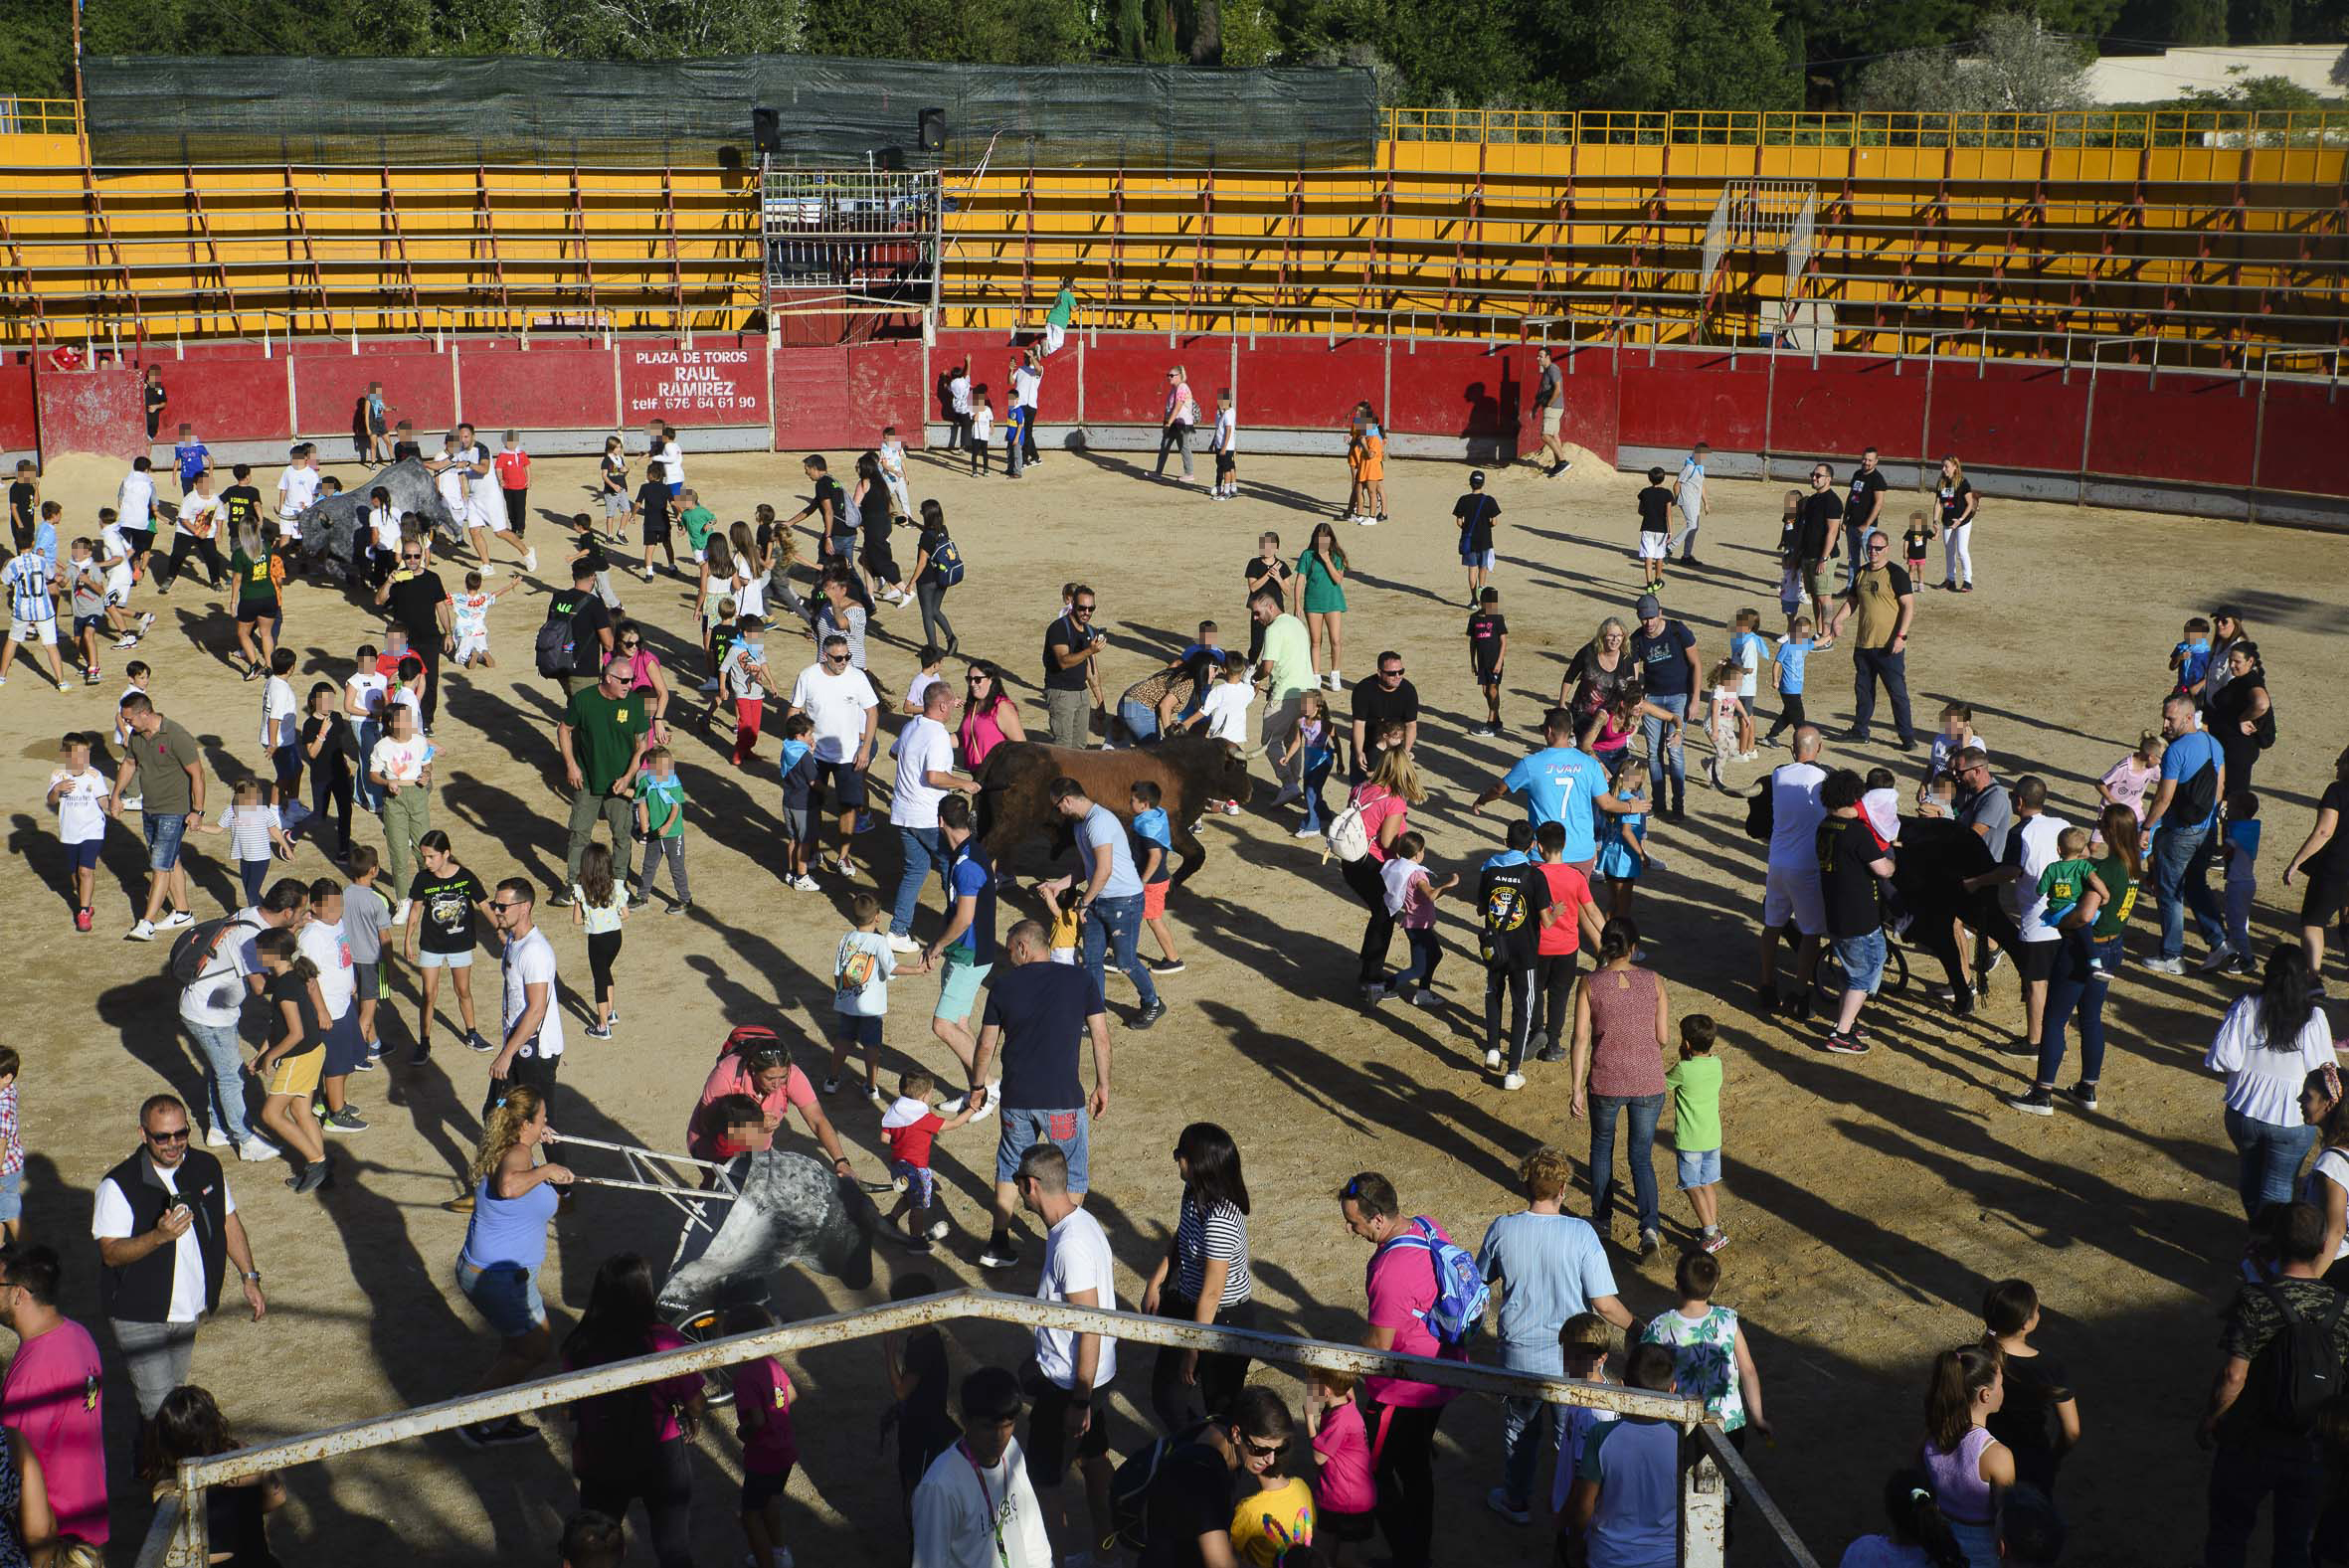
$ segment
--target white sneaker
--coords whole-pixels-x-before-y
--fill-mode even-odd
[[[155,936],[155,927],[148,920],[140,919],[126,935],[125,940],[141,942],[152,942]]]
[[[1000,1078],[990,1082],[987,1087],[988,1098],[986,1104],[974,1117],[974,1121],[980,1121],[995,1114],[1000,1105]]]
[[[1378,519],[1373,516],[1355,516],[1350,520],[1359,526],[1376,526]]]
[[[405,925],[410,916],[412,900],[404,897],[399,902],[393,914],[392,924],[396,926]]]
[[[281,1152],[278,1146],[258,1134],[253,1134],[237,1147],[240,1159],[247,1162],[259,1162],[278,1158]]]
[[[1486,1050],[1484,1057],[1484,1065],[1489,1070],[1499,1070],[1503,1065],[1504,1060],[1503,1053],[1496,1048]]]
[[[920,945],[913,941],[909,935],[892,933],[888,938],[888,946],[894,954],[910,954],[920,951]]]
[[[1514,1092],[1523,1090],[1528,1082],[1524,1074],[1516,1072],[1511,1072],[1504,1077],[1501,1087],[1506,1091]]]
[[[2211,949],[2204,958],[2196,966],[2196,971],[2202,973],[2212,972],[2226,965],[2236,956],[2232,943],[2224,940]]]
[[[1308,824],[1301,826],[1295,830],[1292,836],[1301,839],[1309,839],[1322,837],[1323,833],[1321,828],[1315,825]]]
[[[2140,961],[2139,966],[2144,971],[2169,975],[2177,975],[2185,973],[2185,965],[2180,958],[2155,956]]]
[[[485,578],[496,575],[498,569],[494,563],[484,560],[478,564],[476,570]]]
[[[1236,801],[1227,799],[1221,802],[1220,809],[1222,814],[1233,816],[1241,815],[1241,811]]]
[[[527,547],[521,568],[526,573],[535,573],[538,568],[538,559],[535,546]]]
[[[226,1147],[232,1145],[233,1140],[225,1130],[216,1125],[207,1129],[205,1142],[208,1147]]]
[[[802,874],[792,881],[792,885],[797,891],[812,892],[820,891],[820,886],[812,875]]]
[[[184,910],[175,910],[155,925],[155,929],[159,932],[195,924],[193,915]]]

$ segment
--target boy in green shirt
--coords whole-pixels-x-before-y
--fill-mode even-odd
[[[683,807],[687,798],[682,782],[676,775],[671,751],[662,745],[646,749],[633,790],[638,834],[644,844],[641,868],[631,903],[637,908],[649,902],[650,879],[664,855],[670,871],[675,900],[666,913],[681,914],[691,907],[683,847]]]
[[[677,520],[685,531],[693,558],[697,564],[702,562],[708,537],[716,525],[714,512],[702,505],[695,489],[685,488],[679,498],[683,508]]]
[[[1678,1184],[1690,1201],[1702,1228],[1701,1244],[1706,1253],[1717,1253],[1728,1241],[1718,1222],[1717,1197],[1722,1141],[1719,1106],[1723,1066],[1714,1054],[1717,1025],[1708,1014],[1693,1014],[1683,1020],[1679,1061],[1665,1074],[1674,1098],[1675,1141],[1678,1157]]]
[[[2109,903],[2109,895],[2087,854],[2092,838],[2086,827],[2073,826],[2063,829],[2058,836],[2058,859],[2045,867],[2038,881],[2037,892],[2047,903],[2042,919],[2048,927],[2058,929],[2063,939],[2087,955],[2087,965],[2091,972],[2098,969],[2086,925],[2065,931],[2062,924],[2090,890]]]

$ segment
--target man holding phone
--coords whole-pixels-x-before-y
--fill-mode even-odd
[[[141,1147],[104,1176],[96,1191],[92,1229],[101,1262],[100,1301],[131,1379],[143,1429],[171,1390],[187,1381],[198,1323],[218,1306],[227,1263],[234,1263],[254,1321],[262,1320],[268,1307],[252,1251],[218,1158],[190,1145],[190,1119],[183,1101],[161,1093],[146,1100],[140,1108]]]

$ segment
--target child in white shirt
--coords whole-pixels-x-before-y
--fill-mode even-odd
[[[52,774],[45,802],[57,811],[60,837],[66,848],[73,893],[75,930],[85,933],[92,929],[95,869],[106,830],[105,801],[112,791],[111,780],[90,765],[92,742],[88,735],[75,733],[66,735],[60,751],[60,765]]]
[[[265,803],[260,783],[246,779],[234,787],[231,804],[223,809],[216,823],[200,825],[200,832],[230,835],[248,906],[260,904],[272,855],[290,861],[293,857],[292,847],[285,837],[278,808]]]
[[[909,518],[913,516],[904,466],[904,447],[893,425],[884,427],[877,452],[883,480],[898,516]]]
[[[886,934],[888,914],[870,894],[858,894],[851,900],[850,913],[856,928],[842,936],[836,951],[834,972],[834,1028],[829,1070],[820,1087],[825,1095],[837,1093],[843,1068],[852,1047],[863,1059],[866,1098],[878,1108],[889,1104],[877,1086],[877,1058],[887,1006],[888,982],[897,967]]]
[[[1214,478],[1210,493],[1212,499],[1236,498],[1236,417],[1229,389],[1221,389],[1216,397],[1217,410],[1210,446],[1214,459]]]
[[[972,441],[970,453],[970,471],[976,473],[991,472],[991,446],[994,428],[994,415],[991,400],[981,399],[977,403],[972,416]]]
[[[464,592],[451,597],[452,633],[455,639],[454,658],[460,667],[471,667],[476,661],[484,667],[494,667],[494,660],[489,651],[486,628],[486,611],[497,599],[521,585],[523,578],[511,578],[497,589],[484,592],[482,575],[478,570],[465,573]]]

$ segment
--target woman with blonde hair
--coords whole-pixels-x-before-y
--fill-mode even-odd
[[[1979,505],[1979,495],[1965,478],[1961,461],[1953,454],[1941,459],[1936,489],[1938,513],[1944,541],[1945,565],[1944,581],[1937,587],[1959,592],[1972,592],[1971,527]]]
[[[456,1285],[501,1338],[499,1353],[474,1386],[473,1393],[508,1386],[528,1378],[552,1350],[551,1330],[536,1278],[545,1261],[548,1226],[559,1203],[557,1189],[574,1181],[573,1171],[558,1163],[535,1161],[536,1150],[552,1137],[542,1096],[526,1084],[512,1084],[487,1117],[469,1171],[472,1203],[467,1231],[455,1264]],[[460,1427],[457,1434],[476,1447],[531,1441],[537,1431],[518,1417]]]
[[[1612,705],[1625,687],[1639,680],[1639,666],[1629,653],[1628,630],[1620,619],[1609,614],[1599,622],[1591,640],[1574,654],[1562,676],[1557,704],[1573,713],[1578,727],[1585,726]]]
[[[1189,443],[1190,435],[1198,420],[1199,411],[1182,367],[1177,364],[1167,371],[1162,439],[1153,478],[1164,478],[1169,452],[1179,451],[1183,483],[1194,477]]]
[[[1368,739],[1375,750],[1367,778],[1351,792],[1349,808],[1358,807],[1369,850],[1359,859],[1342,863],[1342,874],[1348,886],[1367,906],[1368,918],[1360,949],[1357,981],[1363,1001],[1373,1003],[1383,998],[1390,982],[1384,968],[1395,921],[1386,908],[1382,865],[1407,824],[1408,806],[1422,802],[1427,796],[1407,750],[1401,745],[1402,725],[1393,722]]]

